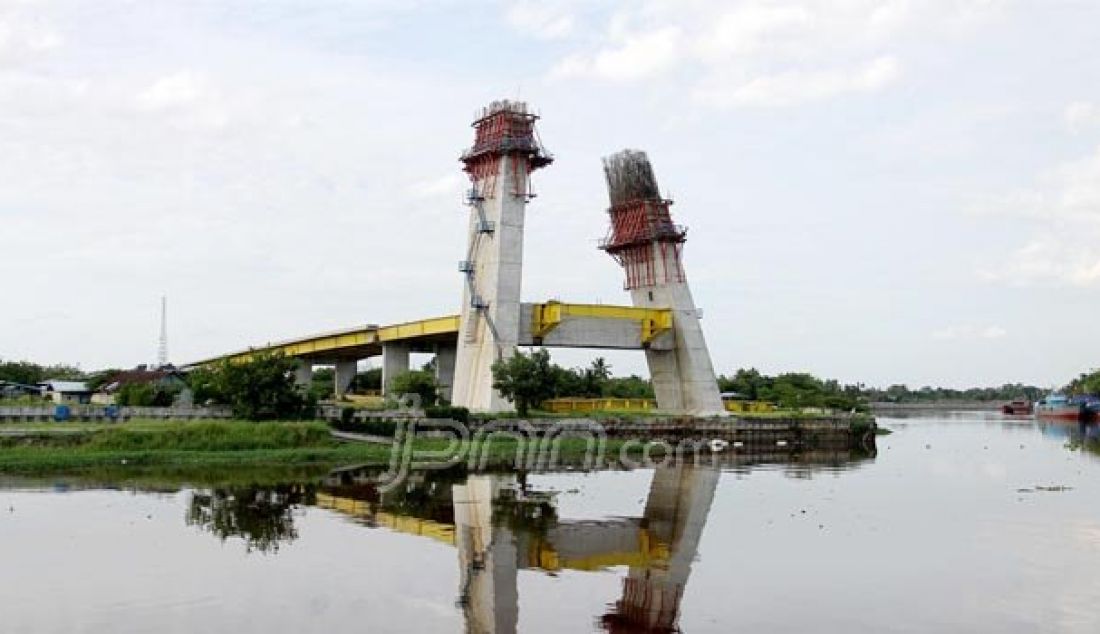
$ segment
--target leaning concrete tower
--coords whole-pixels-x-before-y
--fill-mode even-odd
[[[525,208],[531,198],[530,173],[553,162],[542,146],[535,131],[536,116],[522,102],[496,101],[481,111],[473,124],[475,131],[475,144],[460,157],[472,183],[465,202],[470,206],[467,255],[459,266],[465,280],[452,400],[453,404],[477,411],[511,410],[511,405],[492,388],[492,363],[515,354],[521,329],[520,306]]]
[[[682,247],[686,240],[686,228],[673,223],[669,209],[673,201],[662,197],[649,159],[643,151],[624,150],[603,160],[609,189],[611,226],[608,237],[599,245],[624,268],[626,275],[625,289],[630,290],[635,307],[673,309],[673,331],[666,336],[674,337],[673,345],[666,349],[646,349],[646,355],[659,407],[663,410],[698,416],[725,415],[711,360],[682,264]]]

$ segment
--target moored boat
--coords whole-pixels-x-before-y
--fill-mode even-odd
[[[1002,413],[1009,415],[1029,415],[1033,413],[1033,405],[1030,400],[1018,399],[1002,405]]]
[[[1096,421],[1100,412],[1100,398],[1093,396],[1079,396],[1069,397],[1059,394],[1052,394],[1041,400],[1036,404],[1034,409],[1036,417],[1043,420],[1055,420],[1085,422],[1092,422]]]

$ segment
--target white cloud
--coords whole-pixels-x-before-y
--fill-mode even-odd
[[[552,71],[551,75],[558,78],[590,76],[617,81],[632,81],[657,75],[673,67],[681,53],[681,31],[674,26],[626,36],[617,45],[602,50],[591,56],[573,55],[561,61]]]
[[[1013,251],[1006,259],[979,268],[979,275],[985,280],[1017,286],[1037,284],[1053,284],[1083,287],[1100,285],[1100,164],[1100,146],[1092,155],[1056,166],[1039,175],[1034,187],[1017,190],[984,203],[976,210],[991,216],[1001,215],[1021,218],[1033,222],[1032,235],[1027,243]]]
[[[565,6],[544,0],[525,0],[512,4],[507,13],[507,21],[516,29],[542,39],[551,40],[567,37],[574,31],[575,19],[572,13]]]
[[[698,87],[692,96],[697,102],[712,106],[784,107],[822,100],[850,93],[872,93],[887,87],[900,76],[900,66],[897,60],[891,57],[881,57],[854,68],[808,71],[794,70],[772,75],[760,76],[742,83],[729,84],[720,78],[714,78]]]
[[[806,6],[796,5],[786,6],[749,4],[722,15],[701,37],[696,49],[705,59],[722,60],[738,55],[754,53],[767,46],[771,46],[777,37],[797,34],[812,26],[815,17]]]
[[[1045,231],[1043,236],[1035,239],[1016,250],[1004,261],[979,271],[979,275],[985,280],[1012,286],[1024,287],[1040,284],[1054,284],[1064,286],[1089,287],[1100,284],[1100,257],[1094,241],[1071,236],[1064,236]],[[1092,232],[1093,239],[1097,239],[1097,233]]]
[[[426,180],[414,183],[408,188],[408,192],[414,199],[450,199],[454,205],[458,206],[464,180],[458,172],[447,174],[438,178]]]
[[[992,325],[985,328],[979,333],[982,338],[987,339],[998,339],[1006,337],[1008,333],[1007,329],[997,325]]]
[[[1083,222],[1087,224],[1100,223],[1100,145],[1092,155],[1058,165],[1041,173],[1032,187],[1019,189],[984,201],[972,208],[975,213],[991,215],[1003,215],[1034,219],[1049,223]]]
[[[171,121],[180,127],[218,129],[225,128],[231,121],[230,109],[223,95],[211,85],[210,81],[203,75],[194,71],[188,70],[165,75],[139,91],[134,98],[134,104],[139,111],[168,115]]]
[[[1070,131],[1074,133],[1079,133],[1096,128],[1100,128],[1100,105],[1095,103],[1078,101],[1070,104],[1065,110],[1064,115],[1065,124]]]
[[[140,92],[135,99],[140,108],[150,110],[168,110],[192,106],[198,103],[207,95],[209,90],[204,78],[192,71],[183,71],[162,77]]]
[[[782,107],[823,100],[851,93],[874,93],[898,80],[904,61],[904,42],[982,23],[984,18],[1000,9],[1000,0],[665,0],[648,0],[624,5],[610,17],[606,31],[591,51],[573,51],[552,67],[551,78],[584,78],[616,81],[658,77],[682,84],[682,91],[695,97],[696,103],[714,107]]]
[[[948,326],[931,332],[931,339],[941,341],[977,340],[982,339],[991,340],[1005,338],[1009,333],[1007,329],[999,325],[993,324],[985,326],[978,326],[971,324],[961,324]]]
[[[10,7],[0,7],[0,67],[23,62],[59,48],[64,44],[64,38],[54,28],[41,22],[23,18]]]

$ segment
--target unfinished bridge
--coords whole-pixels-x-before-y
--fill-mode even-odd
[[[610,230],[599,246],[623,267],[632,306],[553,302],[533,303],[521,301],[525,208],[532,199],[531,173],[554,162],[537,135],[534,116],[523,102],[497,101],[484,108],[474,120],[475,142],[460,158],[471,185],[464,200],[468,208],[467,248],[457,267],[464,284],[459,314],[388,325],[369,324],[267,344],[191,363],[187,367],[244,359],[263,352],[280,353],[299,360],[298,381],[309,382],[314,365],[335,366],[335,394],[344,396],[356,374],[358,361],[381,356],[384,394],[394,376],[408,370],[411,352],[435,354],[436,379],[443,398],[474,411],[507,411],[513,407],[492,386],[492,365],[524,346],[644,350],[660,410],[699,416],[725,416],[709,354],[681,260],[687,229],[674,223],[670,213],[671,201],[663,197],[646,154],[628,149],[603,160],[610,198]]]

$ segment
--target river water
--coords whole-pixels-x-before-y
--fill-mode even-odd
[[[896,433],[878,438],[877,451],[757,455],[733,459],[723,468],[676,467],[583,473],[536,474],[439,472],[416,474],[398,489],[382,494],[353,471],[275,486],[236,485],[201,490],[176,482],[121,486],[72,478],[0,482],[0,632],[560,632],[1100,632],[1100,446],[1095,429],[1048,425],[991,415],[942,416],[879,420]]]

